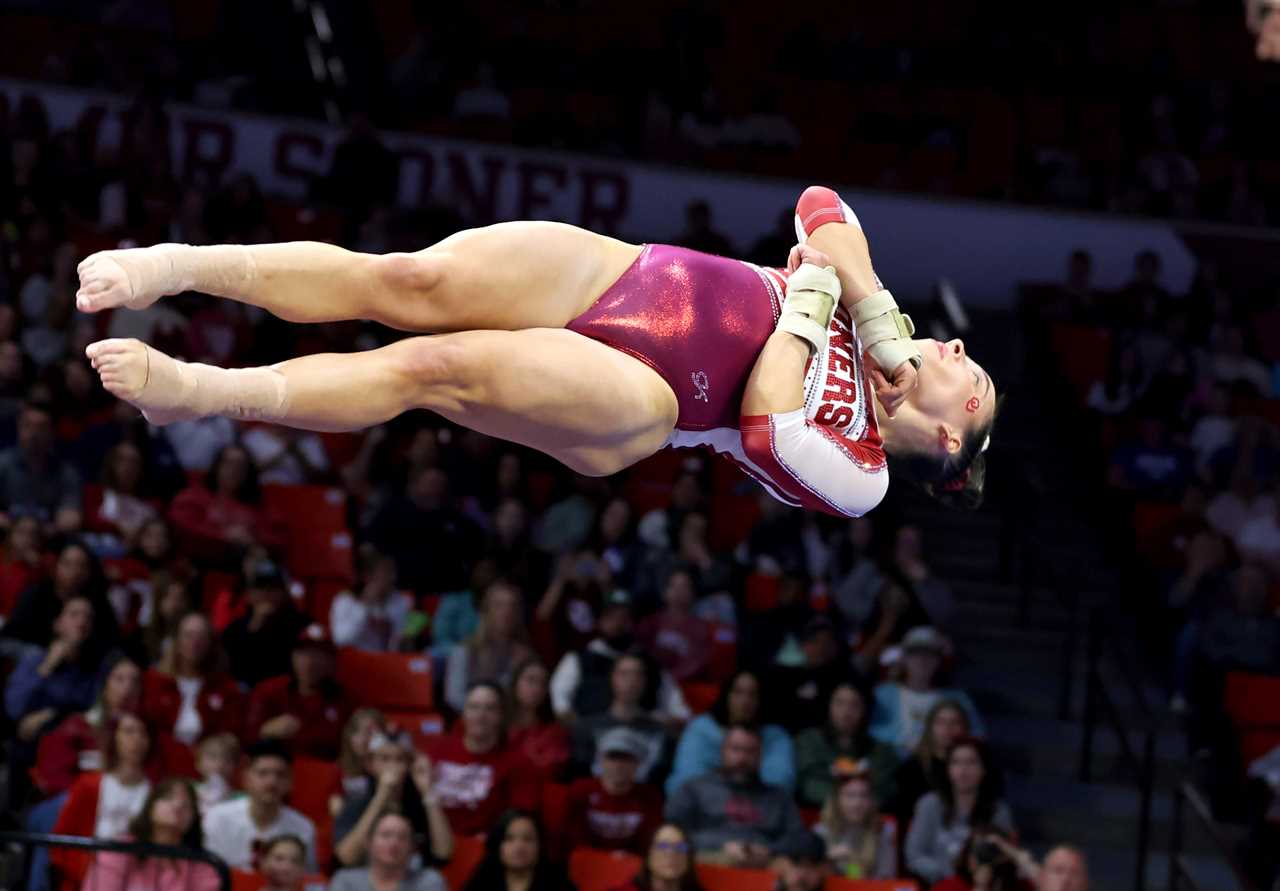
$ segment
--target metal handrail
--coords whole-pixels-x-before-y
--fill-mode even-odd
[[[1220,834],[1209,807],[1198,788],[1189,780],[1183,780],[1174,791],[1169,872],[1169,891],[1180,891],[1184,885],[1196,891],[1204,891],[1192,875],[1183,852],[1183,825],[1184,805],[1188,805],[1197,822],[1232,871],[1242,891],[1260,891],[1236,861],[1231,844]]]
[[[95,838],[13,830],[0,832],[0,845],[15,844],[29,848],[35,846],[58,847],[131,854],[144,857],[162,857],[170,859],[182,859],[206,863],[218,873],[222,891],[231,891],[232,884],[230,868],[223,859],[208,851],[181,846],[163,845],[146,842],[106,840]]]

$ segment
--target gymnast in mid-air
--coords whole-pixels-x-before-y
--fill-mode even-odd
[[[369,319],[416,335],[364,353],[308,355],[266,367],[227,369],[177,360],[135,339],[109,339],[89,345],[87,354],[107,390],[138,407],[154,425],[211,415],[266,421],[314,431],[353,431],[377,425],[411,409],[427,409],[476,431],[538,449],[584,475],[611,475],[664,448],[704,445],[726,455],[782,502],[854,517],[874,509],[887,491],[890,470],[946,500],[972,504],[980,497],[996,401],[995,384],[959,341],[920,340],[874,272],[864,231],[852,210],[830,188],[810,187],[796,205],[797,243],[784,270],[662,245],[634,245],[557,222],[511,222],[463,231],[419,252],[371,256],[320,243],[195,246],[168,244],[95,253],[80,264],[77,306],[83,312],[145,308],[161,297],[193,290],[258,306],[292,323]]]

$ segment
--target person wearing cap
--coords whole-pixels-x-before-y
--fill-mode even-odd
[[[831,873],[826,844],[823,838],[814,832],[807,832],[798,841],[796,845],[779,864],[779,878],[775,887],[776,891],[820,891]]]
[[[244,601],[247,607],[246,613],[228,625],[223,632],[222,641],[230,660],[230,673],[240,683],[251,687],[266,679],[287,674],[291,668],[291,652],[298,635],[310,624],[310,620],[293,605],[283,571],[275,562],[268,559],[257,559],[245,567],[246,587]]]
[[[649,838],[662,822],[662,796],[654,786],[636,783],[637,770],[648,749],[646,742],[626,727],[616,727],[603,735],[598,745],[598,776],[578,780],[569,788],[566,825],[566,839],[569,849],[581,847],[642,853]]]
[[[934,705],[943,700],[955,701],[965,710],[971,731],[976,737],[985,735],[979,715],[969,696],[962,689],[937,687],[936,677],[949,651],[949,643],[937,630],[929,626],[919,626],[906,633],[901,644],[902,656],[896,670],[897,679],[882,682],[875,689],[870,732],[876,739],[893,746],[903,759],[916,746],[924,732],[926,718]]]
[[[426,755],[416,752],[409,734],[390,725],[374,730],[369,743],[370,786],[368,791],[345,799],[333,827],[336,859],[345,866],[353,867],[364,863],[369,855],[369,844],[381,814],[391,811],[404,815],[420,844],[419,851],[425,864],[445,863],[452,857],[454,845],[452,830],[436,793],[434,765]]]
[[[655,781],[666,772],[669,752],[669,737],[666,726],[652,715],[660,675],[657,665],[641,653],[629,652],[619,657],[613,664],[609,679],[612,695],[608,711],[581,719],[574,725],[572,733],[572,768],[576,774],[598,774],[600,769],[599,746],[606,735],[617,729],[627,729],[634,740],[642,744],[636,776],[643,782]]]
[[[560,660],[551,678],[551,694],[553,709],[559,719],[570,722],[580,717],[600,714],[608,709],[611,698],[610,680],[614,663],[634,642],[634,627],[631,596],[623,589],[613,589],[605,595],[596,627],[596,636],[582,649],[568,653]],[[689,720],[691,712],[673,678],[665,670],[661,673],[655,712],[661,719],[681,724]]]
[[[809,833],[790,792],[766,783],[760,778],[761,738],[757,728],[734,724],[725,731],[719,766],[682,784],[667,800],[665,817],[688,833],[699,861],[746,868],[765,868],[799,849]]]
[[[335,678],[336,649],[328,633],[322,625],[312,623],[300,632],[291,649],[291,673],[259,682],[249,698],[247,721],[249,738],[269,738],[283,741],[295,757],[305,756],[325,760],[336,760],[340,748],[342,730],[354,707]]]

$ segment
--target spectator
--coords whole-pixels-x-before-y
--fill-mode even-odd
[[[605,592],[613,589],[611,574],[607,563],[590,550],[583,549],[562,554],[557,562],[555,571],[535,611],[535,638],[539,652],[548,663],[561,659],[565,653],[578,650],[589,643],[598,631],[602,614],[608,607]]]
[[[633,588],[642,551],[636,540],[632,509],[628,501],[621,497],[614,497],[606,503],[598,518],[592,540],[592,546],[607,567],[614,584],[628,590]]]
[[[769,678],[767,695],[772,701],[788,703],[786,708],[777,712],[783,727],[792,733],[823,724],[827,720],[829,699],[836,687],[848,681],[852,671],[846,651],[833,623],[825,615],[816,615],[804,624],[797,638],[800,660],[798,664],[773,666],[764,676]]]
[[[1162,418],[1153,416],[1138,420],[1138,437],[1121,442],[1112,454],[1107,486],[1117,490],[1132,492],[1142,497],[1170,498],[1181,492],[1190,480],[1194,465],[1194,457],[1188,448],[1175,441],[1168,425]]]
[[[145,524],[159,517],[154,501],[145,497],[144,455],[133,442],[123,441],[111,449],[103,462],[101,478],[102,490],[100,502],[96,505],[91,516],[85,518],[86,528],[97,531],[92,540],[97,554],[103,557],[121,557],[130,550]]]
[[[529,764],[547,780],[555,780],[562,775],[570,757],[570,736],[568,730],[556,720],[550,704],[549,691],[549,674],[545,666],[534,658],[517,666],[513,672],[510,687],[511,714],[508,723],[508,746],[521,754]]]
[[[900,826],[908,825],[919,799],[930,792],[941,793],[947,782],[947,754],[956,741],[971,734],[967,712],[960,704],[951,700],[942,700],[934,705],[926,716],[924,733],[912,754],[900,764],[894,776],[897,797],[893,809]]]
[[[235,736],[227,732],[221,732],[204,737],[196,747],[196,771],[201,779],[195,786],[201,813],[232,798],[236,793],[234,782],[241,751],[239,742]]]
[[[367,844],[369,861],[367,867],[342,869],[335,875],[329,886],[330,891],[377,891],[388,888],[394,888],[400,891],[448,891],[448,885],[435,869],[411,869],[411,860],[414,853],[414,826],[404,815],[387,810],[379,814],[372,824]]]
[[[948,779],[940,792],[929,792],[917,803],[905,844],[906,867],[929,884],[940,881],[948,876],[974,826],[989,825],[1011,835],[1014,829],[1009,805],[998,797],[997,781],[984,745],[973,738],[963,738],[951,746],[948,756]]]
[[[216,641],[208,618],[201,612],[189,612],[179,621],[170,646],[154,668],[146,672],[143,679],[143,704],[148,719],[160,732],[186,747],[191,747],[204,736],[227,732],[239,737],[244,728],[245,698],[239,687],[225,669],[226,655]]]
[[[176,457],[182,469],[188,473],[207,473],[216,463],[221,452],[235,443],[238,430],[235,423],[227,418],[219,416],[209,416],[192,420],[174,422],[164,427],[162,435]],[[125,315],[117,313],[115,319]]]
[[[0,618],[6,619],[12,615],[18,604],[21,593],[43,579],[48,569],[43,551],[43,534],[40,522],[33,517],[20,517],[11,521],[4,543],[3,555],[0,559]]]
[[[414,607],[413,598],[408,592],[396,589],[396,561],[368,547],[360,553],[361,579],[358,591],[342,591],[333,601],[330,612],[330,625],[335,643],[339,646],[350,646],[373,652],[396,651],[403,648],[410,615]]]
[[[140,857],[126,853],[98,852],[83,885],[84,891],[128,891],[135,888],[146,888],[155,891],[218,891],[220,878],[211,866],[199,861],[158,857]],[[126,840],[187,848],[197,852],[204,848],[196,795],[190,783],[181,779],[166,779],[151,790],[138,814],[129,822]]]
[[[604,850],[622,850],[640,854],[651,835],[662,822],[662,797],[655,787],[636,783],[638,765],[649,749],[647,744],[626,728],[618,727],[604,734],[597,747],[599,754],[599,776],[577,780],[569,789],[566,823],[566,840],[569,848],[588,847]]]
[[[628,729],[633,737],[643,743],[645,750],[639,761],[638,776],[641,782],[656,782],[667,768],[668,735],[664,724],[653,716],[651,709],[656,700],[658,673],[655,665],[639,654],[628,653],[614,661],[610,675],[610,684],[613,693],[609,709],[602,714],[582,719],[573,726],[573,756],[575,771],[579,773],[596,772],[598,768],[598,744],[605,735],[616,729]]]
[[[519,588],[500,578],[487,586],[481,604],[480,621],[474,634],[466,643],[458,645],[449,655],[445,670],[445,701],[456,711],[461,711],[469,686],[478,681],[489,681],[501,686],[509,685],[514,666],[533,657],[533,649],[528,645],[523,614],[523,599]]]
[[[1080,850],[1072,846],[1060,845],[1050,850],[1039,870],[1036,885],[1037,891],[1089,891],[1090,884],[1087,860]]]
[[[101,656],[88,649],[87,644],[92,635],[95,618],[93,607],[86,598],[74,597],[64,603],[54,626],[54,637],[47,648],[26,653],[9,678],[5,690],[6,714],[16,725],[16,737],[22,744],[22,762],[29,764],[37,739],[66,715],[86,710],[93,704],[102,669]]]
[[[329,811],[335,818],[341,811],[345,800],[366,796],[373,790],[369,764],[369,746],[375,732],[379,732],[385,721],[379,709],[361,708],[352,713],[344,728],[337,762],[340,770],[340,785],[329,799]]]
[[[308,869],[315,870],[315,827],[308,818],[284,804],[291,787],[291,756],[287,748],[276,740],[263,740],[248,746],[246,753],[248,761],[244,776],[245,796],[227,801],[210,809],[204,816],[203,823],[206,849],[224,859],[234,869],[252,869],[255,846],[278,835],[293,834],[305,843]]]
[[[1234,668],[1265,672],[1274,671],[1280,659],[1280,621],[1270,604],[1270,575],[1258,564],[1246,563],[1236,570],[1219,590],[1229,596],[1211,604],[1204,619],[1190,621],[1180,634],[1175,666],[1175,682],[1186,685],[1193,704],[1210,714],[1220,694],[1222,672]]]
[[[777,864],[779,878],[775,886],[776,891],[821,891],[831,871],[826,843],[822,837],[812,832],[806,832],[791,854]]]
[[[73,540],[60,549],[50,578],[38,582],[23,593],[15,610],[3,629],[3,637],[38,647],[48,647],[54,636],[54,623],[66,603],[73,598],[86,598],[93,607],[93,635],[87,646],[100,657],[120,638],[115,614],[105,593],[105,581],[99,564],[87,547]]]
[[[499,577],[497,564],[492,559],[484,558],[476,562],[470,574],[470,585],[462,590],[448,592],[442,596],[431,623],[432,642],[430,651],[433,657],[440,660],[446,659],[456,646],[463,643],[473,635],[479,623],[479,614],[476,608],[478,598],[475,592],[482,592]]]
[[[6,515],[13,517],[28,515],[36,517],[49,533],[70,533],[81,527],[81,480],[73,467],[60,459],[55,452],[55,433],[56,420],[49,405],[33,401],[27,401],[18,416],[16,446],[0,452],[0,501]]]
[[[673,823],[664,823],[653,835],[639,873],[629,884],[621,887],[616,891],[704,891],[697,877],[688,836],[681,827]]]
[[[552,705],[559,719],[568,721],[601,713],[607,709],[610,703],[612,666],[633,643],[632,598],[624,591],[616,589],[608,594],[602,607],[595,636],[582,650],[568,653],[562,658],[553,673],[551,681]],[[670,676],[663,671],[657,694],[655,712],[665,720],[682,723],[690,718],[690,712],[678,687]]]
[[[223,644],[231,658],[230,673],[242,684],[253,686],[264,680],[290,673],[293,644],[310,623],[307,617],[294,606],[286,587],[286,581],[279,567],[270,560],[252,561],[247,573],[248,589],[244,597],[249,612],[227,626],[223,633]]]
[[[367,531],[367,538],[378,550],[395,558],[401,583],[418,593],[449,591],[460,589],[468,578],[468,568],[477,556],[480,539],[479,530],[450,504],[448,476],[438,467],[427,466],[417,469],[411,477],[405,495],[388,501],[373,518]]]
[[[876,798],[883,803],[892,800],[894,793],[894,773],[899,762],[893,749],[871,737],[868,731],[866,701],[860,689],[850,681],[836,687],[829,697],[827,723],[822,727],[812,727],[795,738],[796,768],[799,781],[798,797],[803,806],[819,807],[828,801],[835,786],[837,766],[847,763],[858,764],[869,775]]]
[[[724,756],[727,730],[734,726],[752,727],[761,745],[762,762],[757,766],[763,782],[789,793],[793,790],[796,782],[794,749],[791,737],[779,725],[765,722],[765,710],[761,700],[761,684],[758,675],[748,670],[739,670],[722,686],[720,694],[710,712],[699,716],[689,723],[681,735],[676,751],[673,768],[665,786],[668,797],[674,795],[685,782],[715,770]]]
[[[453,838],[448,819],[441,807],[434,785],[434,768],[429,758],[414,751],[413,742],[405,732],[396,733],[386,729],[374,733],[369,745],[372,790],[363,795],[347,799],[334,824],[335,854],[338,861],[348,867],[364,863],[380,815],[388,811],[399,813],[408,821],[421,846],[419,852],[426,863],[446,863],[453,855]]]
[[[1019,864],[1016,858],[1020,855],[1030,861],[1030,856],[1014,847],[996,831],[986,827],[975,827],[965,840],[954,866],[955,874],[933,885],[933,891],[1021,891],[1027,887],[1019,878]]]
[[[893,565],[909,588],[915,600],[927,618],[927,624],[942,628],[948,627],[955,613],[955,596],[949,585],[931,572],[923,557],[923,545],[921,531],[917,526],[905,524],[897,529],[894,540]]]
[[[258,855],[258,872],[264,879],[266,883],[259,891],[301,891],[307,867],[307,850],[305,842],[296,835],[283,834],[272,837],[264,843]]]
[[[284,742],[295,757],[309,757],[322,760],[335,760],[339,752],[342,730],[352,710],[352,704],[335,678],[336,650],[323,625],[311,624],[300,633],[292,647],[290,673],[260,682],[250,695],[246,722],[248,735],[252,738],[278,739]]]
[[[693,575],[687,568],[677,567],[668,574],[663,590],[664,609],[642,621],[637,631],[637,641],[678,683],[701,676],[708,666],[711,648],[711,627],[707,622],[693,614],[692,610],[696,594]]]
[[[949,646],[945,638],[931,627],[921,626],[911,630],[902,640],[901,680],[884,682],[876,686],[870,732],[877,739],[893,746],[902,758],[916,746],[924,730],[923,718],[939,700],[948,699],[959,703],[964,708],[972,731],[981,736],[982,727],[972,702],[964,691],[935,687],[936,677],[941,668]]]
[[[1093,382],[1086,398],[1087,407],[1105,417],[1116,417],[1126,414],[1140,394],[1143,376],[1137,348],[1130,344],[1122,344],[1112,349],[1103,378]]]
[[[673,238],[671,243],[700,252],[728,257],[735,256],[735,250],[726,236],[714,229],[710,204],[703,200],[698,200],[687,205],[685,212],[685,229]]]
[[[749,726],[733,725],[724,732],[720,767],[683,782],[667,800],[666,819],[682,827],[688,833],[698,860],[745,868],[764,868],[777,858],[791,854],[803,844],[808,832],[790,795],[781,788],[762,781],[760,775],[761,740],[759,731]]]
[[[190,486],[178,493],[170,507],[170,518],[184,543],[184,550],[198,560],[224,564],[253,543],[276,549],[284,544],[284,532],[278,521],[259,506],[260,490],[257,471],[248,452],[240,445],[229,445],[219,451],[202,485]]]
[[[833,783],[831,791],[823,806],[819,822],[813,829],[827,842],[827,854],[836,875],[852,880],[864,879],[893,878],[898,874],[896,822],[881,815],[871,775],[857,770],[842,776],[838,783]]]
[[[871,555],[875,528],[870,518],[865,516],[849,520],[842,533],[832,544],[827,573],[831,599],[849,629],[855,633],[869,627],[879,603],[880,593],[886,582],[885,576]]]
[[[571,891],[575,886],[549,861],[540,823],[531,812],[520,810],[508,810],[499,817],[489,830],[486,838],[484,858],[464,887],[465,891]]]
[[[65,804],[53,827],[53,833],[105,839],[119,839],[125,834],[132,819],[140,813],[152,788],[146,770],[153,738],[142,718],[136,714],[122,713],[106,730],[103,773],[83,773],[72,785]],[[61,887],[66,891],[79,888],[92,860],[89,854],[78,850],[54,848],[49,859],[60,877]]]
[[[105,668],[104,678],[94,705],[85,712],[72,714],[63,719],[53,731],[41,736],[38,744],[35,774],[40,791],[47,796],[58,795],[68,790],[76,778],[84,772],[103,770],[102,732],[123,713],[137,710],[141,692],[141,671],[137,664],[124,657],[118,657]]]
[[[547,574],[547,557],[531,545],[528,521],[528,511],[523,501],[513,497],[506,497],[499,502],[492,512],[492,529],[485,542],[484,551],[487,558],[493,560],[502,575],[523,590],[544,590]],[[499,472],[505,467],[511,467],[514,456],[509,454],[500,459]],[[515,485],[510,482],[503,483],[499,485]],[[515,472],[520,472],[517,462]]]
[[[504,745],[504,706],[502,689],[493,684],[480,681],[468,692],[460,721],[462,730],[433,740],[427,751],[434,769],[436,793],[455,835],[474,835],[484,832],[500,814],[511,807],[531,806],[537,799],[538,784],[529,782],[527,764]]]

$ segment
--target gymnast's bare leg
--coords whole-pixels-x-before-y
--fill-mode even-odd
[[[237,245],[194,246],[169,244],[95,253],[81,263],[77,308],[90,313],[113,307],[145,308],[161,297],[194,290],[257,306],[292,322],[325,322],[356,319],[370,319],[401,330],[424,333],[490,329],[561,328],[591,305],[637,258],[640,247],[561,223],[524,221],[462,231],[420,252],[382,255],[356,253],[325,243],[301,242],[247,246]]]
[[[113,339],[92,344],[87,352],[108,391],[140,408],[151,422],[159,424],[208,415],[258,419],[316,431],[349,431],[374,426],[411,409],[429,409],[471,429],[543,451],[580,473],[599,476],[615,472],[660,449],[674,428],[678,409],[675,395],[661,377],[641,361],[569,330],[539,328],[519,331],[484,330],[406,339],[367,353],[310,355],[266,367],[234,370],[178,361],[134,339]]]

